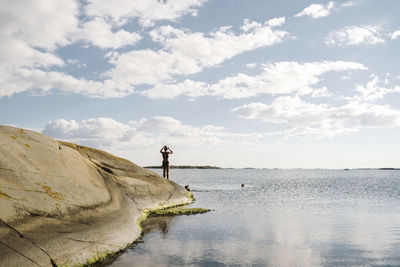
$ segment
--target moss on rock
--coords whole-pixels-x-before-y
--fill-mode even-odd
[[[149,212],[148,217],[167,216],[187,215],[201,214],[204,213],[211,211],[210,209],[198,208],[191,208],[175,207],[177,208],[173,208],[154,210]]]
[[[106,251],[97,254],[91,258],[89,258],[84,266],[91,266],[99,262],[101,262],[105,260],[108,256],[113,254],[112,252]]]
[[[195,201],[194,196],[193,198],[193,193],[191,192],[187,192],[186,194],[186,198],[187,196],[192,202]]]

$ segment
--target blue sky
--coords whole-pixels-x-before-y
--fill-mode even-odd
[[[313,1],[217,0],[135,0],[39,1],[18,0],[0,2],[0,124],[32,129],[56,138],[103,149],[142,165],[154,165],[160,162],[159,148],[166,143],[173,149],[172,164],[191,165],[214,165],[227,167],[310,168],[400,167],[400,105],[400,2],[395,0]]]

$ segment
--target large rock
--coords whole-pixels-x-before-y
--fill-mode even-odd
[[[0,126],[0,266],[30,266],[73,265],[86,262],[100,253],[117,251],[124,248],[140,235],[140,227],[136,224],[144,209],[149,209],[164,205],[189,203],[190,199],[186,195],[186,190],[180,186],[128,161],[99,150],[59,141],[35,132],[6,126]]]

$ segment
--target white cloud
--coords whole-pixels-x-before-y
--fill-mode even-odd
[[[43,132],[43,133],[51,136],[56,138],[71,139],[77,139],[110,140],[114,138],[121,139],[124,135],[130,128],[129,126],[115,121],[115,120],[108,118],[97,118],[95,119],[91,119],[85,120],[80,123],[73,120],[68,121],[68,120],[61,119],[53,121],[48,122]]]
[[[28,0],[12,1],[0,0],[1,7],[0,14],[0,34],[2,37],[6,36],[11,37],[17,40],[22,40],[32,47],[37,47],[49,50],[53,50],[59,45],[65,45],[70,43],[69,34],[77,29],[79,7],[77,1],[65,1],[61,0],[47,1],[32,1]]]
[[[348,26],[342,29],[329,33],[325,40],[326,44],[331,45],[372,45],[385,43],[385,40],[382,38],[381,27],[377,26],[365,25],[363,26]]]
[[[281,26],[286,22],[286,18],[284,17],[279,17],[271,19],[266,22],[266,25],[269,25],[271,27],[276,27]]]
[[[351,79],[352,75],[352,74],[350,71],[349,73],[342,76],[341,79],[343,80],[347,80]]]
[[[110,70],[103,74],[115,80],[122,81],[135,85],[142,84],[156,84],[162,81],[170,79],[175,75],[181,75],[199,72],[201,69],[197,62],[192,60],[175,55],[162,50],[156,51],[148,49],[143,50],[136,50],[113,57],[110,63],[116,65]]]
[[[8,37],[2,37],[0,44],[0,72],[4,73],[15,67],[31,67],[29,68],[38,67],[48,67],[56,65],[59,66],[65,65],[62,59],[52,53],[48,52],[43,52],[30,46],[25,42],[14,38]]]
[[[80,121],[60,119],[48,122],[45,128],[42,132],[55,138],[83,145],[105,150],[118,156],[129,159],[139,165],[153,165],[161,163],[161,157],[158,151],[164,145],[170,146],[175,153],[171,156],[171,163],[175,165],[207,165],[228,166],[234,164],[244,167],[243,157],[234,152],[240,150],[250,152],[252,148],[259,148],[259,143],[265,135],[257,133],[233,133],[222,127],[213,125],[194,126],[186,124],[171,117],[152,117],[126,123],[122,123],[110,118],[94,118]]]
[[[76,67],[80,68],[86,67],[86,64],[81,62],[79,59],[73,58],[69,58],[71,59],[67,59],[67,63],[73,65],[78,66]]]
[[[331,12],[333,7],[334,7],[334,2],[329,2],[329,3],[325,5],[319,4],[312,4],[304,9],[299,13],[294,16],[297,17],[309,16],[315,19],[328,16]]]
[[[244,33],[236,34],[226,27],[222,27],[218,30],[206,36],[202,33],[196,33],[186,32],[167,26],[161,27],[151,32],[153,39],[161,44],[169,51],[179,56],[192,60],[197,61],[200,66],[213,66],[222,62],[236,55],[246,51],[250,51],[260,47],[269,46],[282,42],[283,37],[287,35],[286,31],[274,30],[272,24],[278,26],[284,23],[284,18],[277,18],[275,22],[267,21],[263,24],[246,20],[242,27],[247,28]]]
[[[137,43],[141,38],[140,34],[133,32],[129,32],[122,29],[114,32],[112,29],[112,25],[101,18],[97,17],[92,20],[86,22],[82,24],[78,30],[72,35],[76,41],[81,40],[85,41],[101,48],[112,48],[116,49],[128,45],[133,45]]]
[[[258,65],[255,63],[250,63],[245,65],[247,66],[245,67],[252,69],[256,68]]]
[[[382,82],[377,75],[372,75],[372,80],[370,81],[365,85],[357,85],[355,90],[359,93],[359,94],[353,97],[347,99],[353,100],[364,101],[373,101],[381,99],[387,94],[398,93],[400,93],[400,86],[396,86],[392,88],[386,88],[381,85],[383,83],[387,83],[387,81]]]
[[[332,96],[332,93],[328,91],[327,87],[321,87],[323,88],[319,88],[314,90],[313,91],[311,95],[312,97],[317,98],[328,98]]]
[[[0,97],[7,96],[28,90],[36,90],[40,93],[47,93],[51,90],[57,89],[65,93],[72,93],[83,94],[90,97],[99,98],[113,98],[125,96],[133,92],[133,88],[128,85],[110,80],[106,80],[102,82],[83,79],[78,79],[70,75],[59,72],[49,71],[45,71],[37,69],[16,68],[8,73],[0,73],[0,85],[4,85],[0,91]]]
[[[53,66],[63,66],[65,63],[61,58],[54,54],[54,50],[58,47],[64,46],[71,43],[70,34],[76,30],[78,25],[78,21],[77,16],[79,12],[79,5],[74,1],[67,1],[57,0],[49,2],[22,0],[20,1],[0,1],[0,26],[0,96],[10,95],[30,89],[28,85],[30,82],[26,76],[27,72],[31,72],[39,68],[49,68]]]
[[[84,79],[78,79],[70,75],[61,72],[49,71],[51,67],[65,65],[64,61],[53,52],[58,48],[71,44],[79,40],[84,40],[102,48],[117,48],[129,44],[134,44],[141,36],[121,30],[113,33],[111,26],[102,19],[97,18],[79,25],[79,5],[74,1],[62,1],[56,0],[49,3],[22,0],[4,3],[0,2],[2,6],[0,13],[0,97],[7,96],[29,90],[35,90],[40,93],[45,93],[55,89],[68,93],[78,93],[93,97],[121,97],[133,92],[133,88],[128,85],[110,80],[100,81],[92,81]],[[68,59],[67,64],[76,64],[79,68],[86,65],[74,59]]]
[[[318,138],[331,137],[340,134],[357,131],[363,127],[368,127],[372,128],[381,127],[400,127],[400,111],[391,108],[385,105],[378,105],[354,101],[344,105],[335,107],[324,104],[316,104],[308,103],[302,100],[298,96],[294,97],[287,96],[275,99],[273,103],[269,105],[261,103],[252,103],[238,107],[232,110],[240,117],[246,119],[257,119],[269,122],[286,125],[290,129],[286,132],[288,136],[309,136]]]
[[[245,98],[255,96],[262,94],[270,94],[274,95],[281,94],[289,94],[295,92],[302,94],[312,94],[316,97],[326,97],[330,95],[327,89],[313,89],[312,86],[317,84],[322,81],[321,75],[334,71],[363,70],[367,69],[364,65],[355,62],[335,61],[325,61],[321,62],[311,62],[307,63],[291,62],[279,62],[265,65],[261,74],[252,76],[240,73],[234,76],[223,79],[214,84],[207,84],[202,82],[186,81],[178,84],[158,85],[142,93],[153,98],[163,98],[161,97],[173,98],[180,95],[186,95],[192,97],[207,95],[220,96],[227,99],[232,99]]]
[[[150,118],[144,118],[138,121],[133,121],[126,124],[118,122],[110,118],[97,118],[89,119],[78,122],[71,120],[60,119],[48,122],[43,133],[52,137],[70,141],[85,145],[89,145],[97,147],[111,147],[115,150],[123,150],[141,147],[152,146],[161,146],[166,143],[176,146],[194,147],[208,145],[222,145],[240,141],[245,142],[258,139],[262,136],[258,134],[236,134],[227,132],[223,127],[208,125],[197,127],[187,125],[171,117],[154,117]]]
[[[360,2],[361,1],[349,1],[347,2],[346,2],[342,4],[341,3],[341,7],[345,8],[346,7],[350,7],[358,5]]]
[[[311,62],[307,63],[291,62],[280,62],[266,65],[260,75],[252,76],[241,74],[221,80],[218,84],[214,85],[212,94],[220,95],[226,98],[241,98],[246,96],[255,96],[261,94],[289,94],[294,92],[298,92],[306,94],[313,92],[312,85],[316,85],[322,80],[320,76],[333,71],[362,70],[367,69],[362,64],[354,62],[336,61],[325,61],[321,62]]]
[[[165,26],[153,30],[150,36],[164,48],[157,50],[137,50],[120,54],[112,50],[137,43],[142,37],[137,33],[127,31],[120,27],[127,19],[136,18],[146,26],[160,19],[174,20],[185,14],[195,15],[197,8],[203,5],[204,0],[166,1],[146,0],[128,1],[120,0],[120,4],[103,1],[91,1],[81,6],[75,1],[68,2],[57,0],[47,4],[21,0],[20,2],[6,3],[0,12],[0,35],[2,39],[0,46],[0,97],[30,90],[42,93],[57,90],[64,92],[84,94],[90,97],[122,97],[133,92],[133,86],[143,84],[157,85],[161,82],[170,82],[176,76],[196,73],[207,67],[215,66],[238,54],[264,46],[268,46],[281,42],[286,32],[272,29],[285,23],[285,17],[274,18],[263,23],[245,21],[243,26],[249,28],[237,34],[228,27],[223,27],[209,34],[195,33]],[[79,79],[65,73],[48,70],[53,67],[65,65],[64,61],[54,53],[57,48],[76,43],[80,41],[111,51],[105,56],[115,66],[105,73],[105,81]],[[76,63],[72,58],[66,62],[81,67],[85,66],[83,62]]]
[[[257,48],[274,45],[281,42],[288,33],[284,31],[274,30],[270,25],[272,21],[267,21],[263,24],[246,20],[243,27],[247,28],[237,35],[227,27],[222,27],[216,31],[207,35],[199,32],[191,32],[185,31],[168,26],[163,26],[153,30],[150,34],[155,41],[161,44],[164,48],[157,51],[148,49],[144,50],[137,50],[115,56],[109,61],[116,66],[105,74],[115,80],[135,85],[142,84],[156,84],[162,81],[171,79],[177,75],[185,75],[199,72],[206,67],[216,66],[224,61],[244,52],[253,50]],[[278,19],[279,22],[272,22],[276,25],[282,23],[282,19]]]
[[[0,10],[0,36],[1,40],[0,45],[0,72],[7,72],[15,67],[49,67],[55,64],[59,66],[64,64],[63,60],[56,56],[53,52],[57,47],[66,45],[71,43],[70,34],[75,31],[78,25],[78,21],[77,17],[78,11],[78,4],[74,1],[67,1],[57,0],[49,2],[35,2],[27,0],[15,1],[7,1],[1,0],[0,4],[2,7]]]
[[[159,84],[155,86],[150,89],[143,92],[141,94],[146,96],[150,98],[167,98],[171,99],[181,95],[185,95],[192,98],[207,95],[209,94],[208,87],[207,83],[201,82],[197,82],[190,80],[186,80],[181,83],[173,84]]]
[[[398,31],[393,32],[391,36],[391,39],[395,40],[396,39],[400,37],[400,30],[396,30]]]
[[[132,1],[128,0],[116,0],[112,1],[104,0],[89,0],[88,4],[85,8],[86,12],[89,16],[97,16],[112,20],[115,23],[119,25],[125,24],[130,19],[137,18],[142,25],[146,26],[150,26],[159,20],[170,20],[174,21],[178,19],[182,16],[188,14],[196,16],[198,12],[197,8],[201,7],[207,0],[167,0],[163,1],[155,0],[136,0]]]

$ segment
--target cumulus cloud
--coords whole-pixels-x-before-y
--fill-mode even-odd
[[[373,128],[380,127],[400,127],[400,111],[385,105],[378,105],[353,101],[341,106],[331,106],[324,104],[318,104],[308,103],[304,101],[298,96],[293,97],[288,96],[286,97],[279,97],[270,104],[256,103],[252,103],[238,107],[232,110],[240,117],[246,119],[258,119],[267,122],[286,125],[290,129],[286,131],[288,136],[302,136],[319,138],[328,137],[332,137],[336,135],[357,131],[364,127],[369,127]]]
[[[122,138],[127,131],[129,131],[130,127],[114,120],[109,118],[97,118],[95,119],[91,119],[85,120],[80,123],[73,120],[67,120],[61,119],[53,121],[48,122],[43,132],[43,133],[51,136],[56,138],[69,139],[77,139],[100,140],[107,140],[106,143],[115,138],[118,140]]]
[[[52,1],[48,3],[23,0],[3,3],[0,12],[0,34],[1,38],[0,47],[0,97],[7,96],[32,89],[42,94],[54,89],[67,93],[78,93],[93,97],[121,97],[133,92],[133,88],[128,85],[110,80],[100,81],[94,81],[76,78],[62,72],[48,70],[53,67],[63,67],[65,63],[55,52],[57,48],[72,44],[77,41],[82,40],[102,48],[117,48],[129,44],[133,44],[140,39],[140,35],[122,30],[113,32],[110,24],[99,18],[92,19],[80,25],[79,20],[79,6],[76,1]],[[67,64],[75,64],[79,67],[85,66],[84,62],[77,61],[77,59],[68,59]]]
[[[213,86],[212,94],[216,95],[220,95],[226,98],[240,98],[254,96],[261,94],[270,94],[274,95],[281,94],[289,94],[295,92],[302,94],[308,94],[313,92],[312,86],[317,84],[322,80],[321,76],[329,72],[335,71],[358,70],[366,70],[365,66],[359,63],[342,61],[324,61],[322,62],[309,62],[305,63],[293,62],[279,62],[271,64],[267,64],[260,75],[252,76],[241,74],[221,80],[217,84]]]
[[[106,0],[89,0],[88,4],[85,8],[86,12],[89,16],[96,16],[110,19],[115,23],[119,25],[125,24],[130,19],[136,18],[143,26],[150,26],[159,20],[176,20],[182,16],[188,14],[194,16],[196,16],[198,12],[198,8],[202,6],[207,0],[167,0],[163,1],[155,0],[133,0],[135,1],[121,0],[110,1]]]
[[[400,127],[400,111],[391,108],[385,105],[378,105],[353,101],[341,106],[331,106],[324,104],[318,104],[308,103],[304,101],[298,96],[293,97],[288,96],[286,97],[279,97],[270,104],[256,103],[252,103],[238,107],[232,110],[240,117],[246,119],[258,119],[263,121],[286,125],[290,129],[286,131],[288,136],[302,136],[319,138],[332,137],[341,134],[353,132],[357,131],[364,127],[370,128],[383,127]]]
[[[143,84],[158,85],[162,82],[168,84],[177,76],[197,73],[208,67],[215,66],[241,53],[281,42],[288,33],[274,28],[285,24],[285,17],[271,19],[261,23],[245,20],[239,33],[235,33],[228,27],[222,27],[210,33],[192,32],[167,26],[158,27],[150,32],[151,39],[159,45],[159,50],[143,49],[122,53],[114,50],[130,45],[135,45],[142,37],[139,33],[127,31],[123,27],[128,20],[136,19],[143,25],[149,26],[158,20],[175,20],[186,14],[196,15],[197,9],[204,4],[206,0],[183,0],[173,1],[143,0],[130,1],[120,0],[111,4],[107,1],[88,1],[84,3],[57,0],[50,3],[35,3],[25,0],[4,4],[0,12],[0,35],[2,39],[0,46],[0,97],[30,90],[43,93],[55,90],[70,93],[78,93],[93,97],[122,97],[133,92],[134,86]],[[76,63],[73,58],[65,61],[56,54],[58,48],[78,43],[79,42],[109,50],[105,57],[114,66],[94,80],[81,79],[59,71],[59,67],[74,64],[79,67],[85,66],[85,62]],[[57,71],[51,69],[57,67]]]
[[[371,81],[367,82],[366,85],[356,85],[355,91],[359,94],[355,96],[347,99],[361,101],[366,101],[370,102],[378,100],[383,99],[385,95],[390,94],[396,93],[400,93],[400,86],[395,86],[392,88],[387,88],[383,86],[384,82],[380,80],[378,76],[374,75],[371,76]]]
[[[45,52],[31,47],[27,43],[17,39],[8,37],[4,37],[0,43],[0,64],[1,72],[6,72],[11,69],[17,67],[29,67],[27,68],[40,67],[61,66],[65,64],[63,60],[56,55],[50,52]]]
[[[164,46],[166,50],[188,59],[195,61],[201,66],[213,66],[242,52],[253,50],[260,47],[269,46],[282,42],[283,37],[287,35],[287,32],[279,30],[274,30],[273,27],[281,26],[285,21],[284,17],[269,20],[263,23],[254,22],[246,19],[242,26],[244,33],[235,34],[230,27],[222,27],[216,31],[210,33],[207,37],[205,34],[197,32],[193,33],[177,29],[170,26],[164,26],[155,30],[150,33],[154,41],[158,42]]]
[[[79,12],[79,7],[77,1],[70,1],[56,0],[48,2],[46,1],[32,1],[28,0],[12,1],[1,0],[0,3],[2,7],[0,11],[0,33],[2,37],[7,36],[20,41],[24,41],[28,46],[42,48],[48,50],[53,50],[60,45],[65,45],[70,43],[69,34],[77,28],[78,24],[78,20],[77,16]]]
[[[78,122],[71,120],[60,119],[48,122],[42,133],[59,139],[68,140],[81,144],[99,147],[112,147],[116,149],[130,149],[139,147],[154,146],[160,146],[166,143],[176,146],[194,147],[208,145],[219,145],[228,144],[232,142],[246,142],[252,139],[257,139],[262,136],[258,134],[241,134],[229,133],[223,127],[208,125],[197,127],[187,125],[171,117],[152,117],[126,123],[121,123],[109,118],[94,118],[85,120]]]
[[[367,68],[364,65],[356,62],[336,61],[325,61],[321,62],[310,62],[306,63],[292,62],[279,62],[265,65],[261,74],[255,75],[249,75],[240,73],[235,76],[225,78],[214,84],[210,84],[186,80],[182,83],[162,85],[158,85],[142,93],[152,98],[173,98],[183,94],[192,97],[207,95],[219,96],[228,99],[234,99],[245,98],[265,94],[277,95],[280,94],[289,94],[296,92],[303,94],[311,94],[315,97],[327,97],[331,95],[326,88],[319,88],[315,89],[312,87],[322,81],[321,76],[327,73],[335,71],[364,70]]]
[[[27,0],[19,1],[0,1],[2,7],[0,11],[0,34],[1,38],[0,47],[0,62],[1,72],[5,72],[14,67],[49,67],[55,64],[59,66],[64,64],[63,60],[53,53],[57,47],[66,45],[71,43],[70,34],[75,31],[78,25],[78,21],[77,17],[78,11],[78,4],[74,1],[68,1],[56,0],[49,3],[41,2],[35,2]],[[63,9],[63,13],[58,11]]]
[[[360,4],[360,0],[356,1],[349,1],[342,4],[341,3],[341,7],[350,7],[355,6],[359,4]]]
[[[71,32],[75,31],[78,25],[78,4],[74,1],[67,1],[57,0],[49,2],[35,2],[27,0],[19,1],[0,1],[2,7],[0,11],[0,35],[1,39],[0,46],[0,96],[9,95],[26,90],[30,86],[26,86],[29,81],[21,81],[20,78],[24,78],[25,73],[38,68],[48,68],[54,66],[62,66],[66,63],[53,52],[58,47],[66,45],[71,43],[70,36]]]
[[[304,9],[299,13],[298,13],[294,16],[297,17],[309,16],[315,19],[328,16],[331,12],[334,6],[334,2],[329,2],[329,3],[325,5],[319,4],[312,4]]]
[[[83,145],[105,150],[121,157],[129,159],[140,165],[152,165],[160,163],[161,158],[158,152],[163,145],[169,145],[174,151],[172,164],[188,165],[212,165],[225,166],[234,162],[244,165],[243,158],[236,153],[240,148],[246,151],[253,147],[257,147],[261,139],[267,135],[260,133],[233,133],[222,127],[214,125],[191,126],[171,117],[160,116],[140,119],[140,120],[123,123],[110,118],[93,118],[80,121],[60,119],[48,122],[42,132],[55,138]],[[212,153],[209,152],[212,146]]]
[[[107,48],[111,48],[116,49],[128,45],[134,45],[142,38],[140,34],[134,32],[130,32],[120,29],[117,31],[113,31],[113,27],[110,23],[99,17],[93,19],[83,23],[72,35],[76,42],[77,41],[82,40],[86,42],[104,49]]]
[[[104,74],[115,80],[121,81],[135,85],[142,84],[156,84],[162,81],[171,79],[177,75],[184,75],[193,74],[199,72],[205,68],[215,66],[241,53],[262,47],[269,46],[282,42],[283,38],[289,33],[275,29],[269,24],[278,25],[283,23],[284,19],[279,19],[273,22],[267,21],[263,24],[246,20],[241,28],[243,32],[236,34],[227,27],[222,27],[216,31],[206,34],[198,32],[190,32],[168,26],[162,26],[150,32],[152,39],[162,45],[165,48],[158,50],[136,50],[114,56],[110,62],[116,66]]]
[[[267,21],[266,20],[266,25],[269,25],[271,27],[276,27],[281,26],[286,22],[286,18],[284,17],[279,17],[271,19]],[[248,21],[247,19],[246,21]]]
[[[312,97],[317,98],[328,98],[332,96],[332,95],[331,91],[330,93],[327,87],[321,87],[323,88],[318,88],[314,90],[313,91],[311,95]]]
[[[84,63],[82,63],[79,59],[73,58],[69,58],[71,59],[67,59],[67,63],[73,65],[77,66],[78,68],[82,68],[88,66]]]
[[[144,25],[149,25],[160,19],[174,20],[185,14],[195,15],[196,9],[203,4],[205,0],[163,1],[151,0],[139,1],[119,1],[120,3],[105,1],[89,1],[81,5],[76,1],[67,1],[57,0],[49,2],[33,2],[28,0],[12,1],[1,1],[2,7],[0,11],[0,34],[2,41],[0,45],[0,97],[34,89],[42,93],[55,89],[63,92],[84,94],[90,97],[121,97],[133,92],[133,87],[123,81],[107,79],[103,81],[96,81],[76,78],[71,75],[55,71],[49,71],[49,67],[64,66],[65,62],[55,54],[57,48],[73,44],[80,41],[105,49],[117,49],[127,45],[135,45],[142,37],[138,33],[126,31],[121,27],[127,19],[136,18]],[[85,66],[85,62],[79,62],[78,66]],[[68,60],[67,64],[75,64],[74,61]]]
[[[399,38],[400,36],[400,30],[398,30],[394,32],[391,34],[391,39],[393,39],[394,40]]]
[[[325,39],[325,43],[329,45],[373,45],[385,43],[385,39],[383,39],[383,35],[381,32],[381,27],[368,25],[364,25],[362,26],[348,26],[340,30],[329,33]]]
[[[64,73],[52,71],[46,71],[38,69],[16,68],[8,73],[0,73],[0,85],[8,85],[0,89],[0,97],[7,96],[28,90],[36,90],[37,93],[47,93],[52,90],[58,90],[65,93],[70,93],[83,94],[90,97],[99,98],[116,98],[125,96],[133,92],[133,88],[128,85],[110,80],[100,81],[95,81],[83,79],[78,79],[70,75]]]

